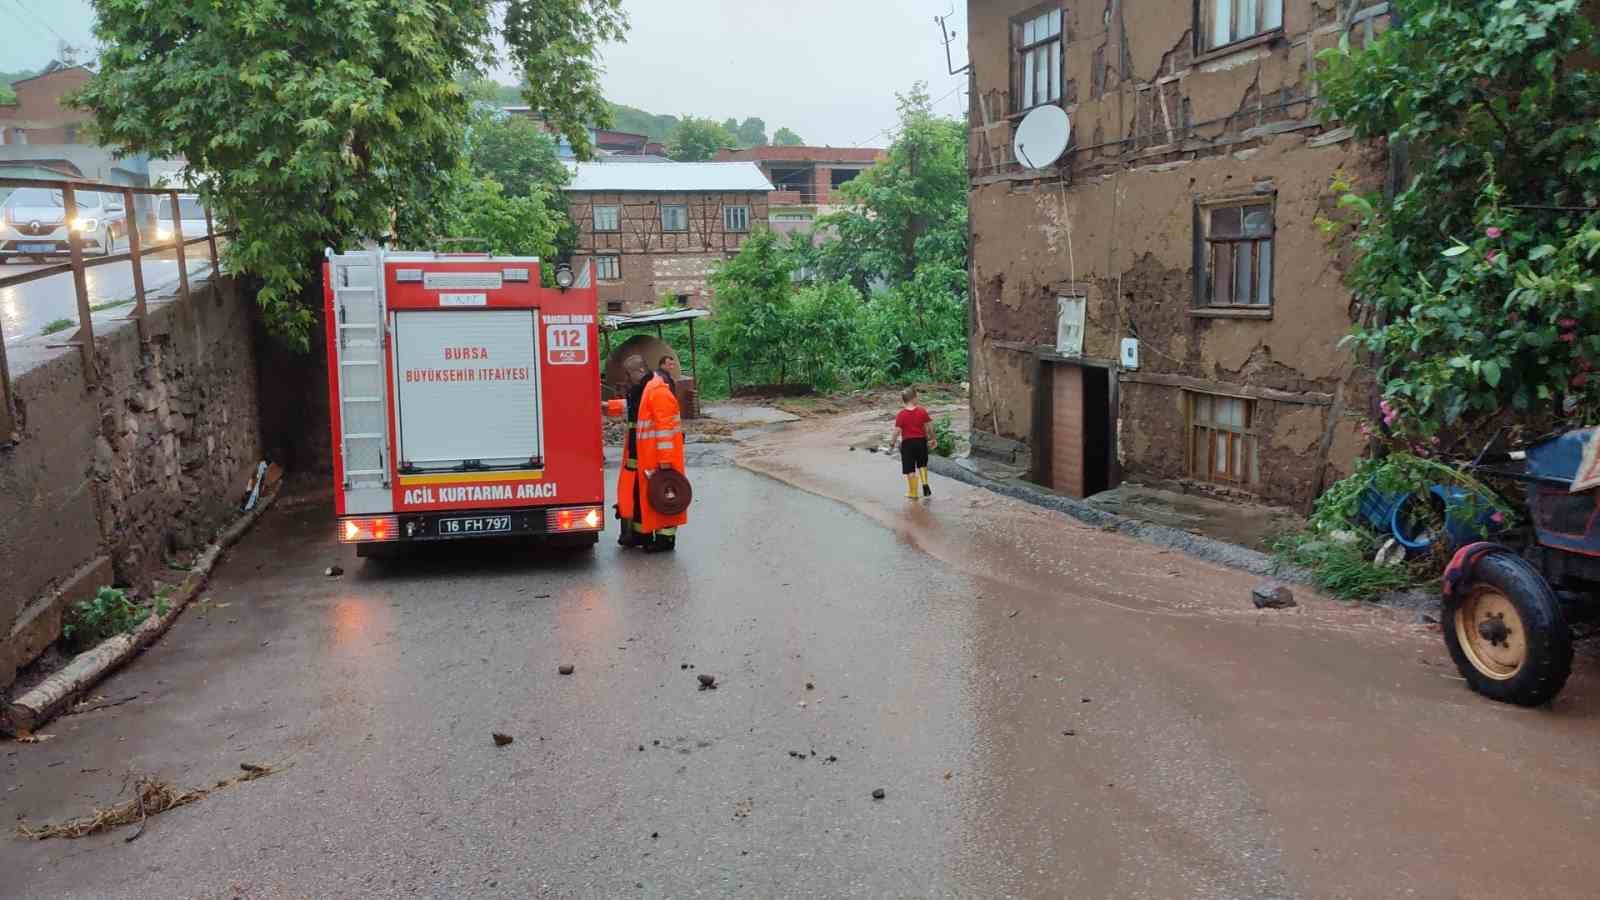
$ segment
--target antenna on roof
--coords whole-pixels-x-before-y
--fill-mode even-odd
[[[1055,105],[1045,105],[1033,109],[1016,128],[1013,144],[1014,157],[1031,169],[1040,169],[1056,162],[1066,150],[1070,139],[1071,127],[1070,119],[1064,110]]]

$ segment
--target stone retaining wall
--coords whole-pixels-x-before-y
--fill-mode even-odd
[[[100,383],[86,387],[78,354],[67,350],[13,376],[22,440],[0,454],[0,691],[12,682],[15,672],[58,636],[61,611],[105,583],[138,584],[158,574],[167,559],[203,545],[236,513],[248,473],[261,456],[253,303],[226,283],[196,282],[189,302],[152,301],[146,324],[147,342],[130,323],[96,323],[105,333],[96,341]]]

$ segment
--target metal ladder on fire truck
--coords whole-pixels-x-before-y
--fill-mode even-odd
[[[382,249],[338,253],[327,251],[336,319],[330,326],[336,330],[335,346],[342,461],[346,514],[390,512],[392,508],[389,461],[385,458],[389,448],[384,341],[386,324]]]

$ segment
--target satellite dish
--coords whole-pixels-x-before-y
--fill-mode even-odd
[[[1043,105],[1029,112],[1016,128],[1013,144],[1014,157],[1029,168],[1039,169],[1052,164],[1063,154],[1069,142],[1071,127],[1069,118],[1062,108],[1052,105]]]

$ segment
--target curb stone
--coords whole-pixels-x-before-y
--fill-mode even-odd
[[[149,617],[130,633],[116,635],[77,655],[64,667],[33,688],[0,709],[0,733],[15,736],[28,735],[51,720],[81,694],[94,686],[161,636],[207,583],[210,573],[225,550],[235,544],[273,504],[282,491],[282,481],[270,492],[260,497],[255,508],[242,516],[220,533],[215,541],[204,550],[169,600],[170,607],[165,615]]]

